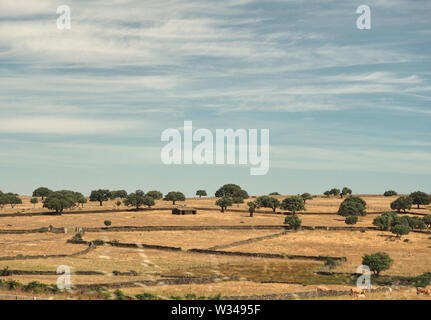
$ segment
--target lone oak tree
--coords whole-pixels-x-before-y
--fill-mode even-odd
[[[174,206],[176,202],[177,201],[185,201],[185,196],[182,192],[178,192],[172,191],[165,196],[163,200],[168,201],[172,201],[173,203]]]
[[[197,192],[196,190],[196,195],[199,196],[200,199],[203,195],[204,197],[207,196],[207,192],[204,190],[198,190]]]

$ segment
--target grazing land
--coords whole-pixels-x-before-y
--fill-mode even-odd
[[[390,268],[371,278],[374,289],[392,287],[390,291],[369,292],[364,299],[430,299],[430,296],[417,296],[415,287],[405,280],[431,271],[431,233],[427,229],[411,232],[400,239],[390,232],[373,229],[373,219],[390,210],[390,203],[397,198],[372,195],[360,195],[367,203],[367,216],[361,216],[351,230],[346,229],[345,218],[336,214],[343,198],[318,196],[306,201],[306,210],[296,214],[302,221],[302,229],[290,230],[284,223],[287,211],[259,207],[251,218],[246,204],[254,197],[229,207],[223,214],[215,203],[218,198],[186,199],[175,204],[197,208],[197,215],[175,215],[171,214],[172,202],[159,200],[150,208],[135,210],[111,200],[105,201],[101,207],[98,202],[87,202],[83,206],[64,211],[62,215],[51,215],[52,211],[42,207],[42,202],[34,204],[30,202],[31,197],[21,196],[22,204],[0,209],[0,278],[3,282],[0,297],[10,295],[60,299],[73,298],[105,299],[114,297],[118,289],[129,297],[137,296],[152,299],[201,299],[261,297],[288,298],[290,293],[317,292],[319,286],[339,292],[336,296],[309,297],[312,299],[358,299],[345,293],[355,286],[358,275],[352,275],[361,264],[363,255],[386,251],[394,261]],[[34,290],[28,293],[24,286],[35,281],[48,285],[56,285],[59,275],[55,273],[59,266],[70,266],[72,290],[52,293]],[[431,213],[431,205],[413,208],[405,215],[412,217],[422,217]],[[281,201],[287,196],[274,196]],[[337,262],[332,265],[328,264],[328,260]],[[9,285],[15,281],[21,285]],[[112,224],[106,226],[108,219]],[[78,232],[81,238],[75,238]]]

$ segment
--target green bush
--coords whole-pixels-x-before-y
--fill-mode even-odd
[[[353,225],[357,223],[358,221],[358,216],[347,216],[345,220],[345,223],[349,225]]]
[[[10,276],[12,275],[12,271],[8,269],[10,268],[8,266],[4,268],[0,271],[0,276]]]
[[[105,220],[104,222],[105,226],[109,226],[113,223],[109,220]]]
[[[93,245],[94,245],[98,246],[97,245],[101,246],[99,245],[104,245],[104,241],[102,240],[96,239],[98,240],[94,240],[92,241]]]
[[[290,215],[292,216],[286,216],[284,223],[285,224],[289,225],[290,228],[296,230],[298,230],[301,226],[302,221],[301,220],[298,216],[294,215]]]
[[[337,264],[336,264],[335,260],[331,258],[327,258],[325,261],[324,266],[329,267],[329,269],[331,269],[335,268]]]
[[[126,295],[120,290],[118,289],[114,291],[115,298],[118,300],[125,300],[127,298]]]
[[[135,297],[139,300],[158,300],[159,298],[157,296],[150,293],[145,293],[141,294],[136,294]]]
[[[76,233],[71,240],[74,241],[81,241],[83,240],[82,233]]]

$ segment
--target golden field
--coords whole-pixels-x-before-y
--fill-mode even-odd
[[[137,284],[120,288],[126,294],[150,293],[161,298],[192,294],[197,297],[262,295],[314,291],[319,284],[331,289],[346,290],[354,286],[348,278],[317,275],[317,271],[323,270],[324,261],[295,259],[288,259],[289,255],[298,255],[346,257],[347,261],[338,265],[330,271],[341,273],[354,273],[361,263],[363,255],[382,251],[388,253],[394,261],[390,269],[381,274],[389,276],[414,276],[431,271],[431,235],[413,232],[399,240],[389,232],[370,230],[365,231],[303,230],[281,234],[285,215],[273,212],[269,209],[260,209],[250,218],[245,204],[235,205],[222,214],[215,204],[216,198],[192,198],[176,204],[198,208],[198,215],[172,215],[170,210],[173,206],[171,202],[159,200],[153,208],[162,210],[133,211],[123,205],[117,208],[114,201],[105,201],[102,207],[96,202],[88,202],[84,207],[66,211],[61,215],[23,215],[34,213],[47,213],[40,202],[35,205],[30,203],[30,197],[22,197],[23,204],[0,209],[0,230],[4,231],[40,229],[50,226],[57,228],[105,228],[104,221],[109,219],[113,224],[104,230],[83,232],[83,240],[180,247],[182,251],[171,251],[142,248],[128,248],[105,245],[98,245],[85,254],[72,256],[88,248],[86,244],[67,243],[76,233],[57,233],[45,232],[18,234],[0,233],[0,269],[55,272],[60,265],[70,266],[72,285],[119,283],[124,281]],[[346,226],[344,218],[336,214],[342,199],[318,196],[306,202],[307,211],[298,213],[303,226]],[[186,226],[190,227],[215,226],[269,226],[280,227],[275,229],[215,230],[166,230],[154,231],[108,230],[113,227],[134,227],[157,226]],[[368,215],[359,219],[356,227],[372,226],[372,222],[379,212],[390,211],[390,203],[397,198],[371,195],[361,195],[367,203]],[[226,246],[219,250],[236,252],[281,254],[284,258],[269,258],[222,255],[186,252],[190,249],[211,249],[218,246]],[[2,281],[15,280],[25,284],[34,281],[56,285],[57,275],[28,274],[24,275],[13,274],[0,276]],[[416,293],[411,287],[394,290],[391,294],[381,293],[370,294],[365,298],[376,299],[417,299]],[[211,283],[166,284],[163,280],[178,277],[217,278]],[[99,298],[76,290],[71,292],[54,294],[55,299],[86,297]],[[431,214],[431,206],[418,209],[413,207],[408,214]],[[48,257],[33,259],[22,257],[35,255],[67,255],[63,257]],[[82,275],[75,274],[84,271],[96,271],[103,274]],[[126,272],[135,271],[136,275],[115,275],[115,271]],[[147,286],[138,283],[150,279],[155,284]],[[18,259],[1,260],[1,257],[11,257],[21,255]],[[246,243],[241,241],[255,238],[254,242]],[[258,239],[270,235],[275,236],[268,239]],[[40,292],[39,297],[50,296]],[[111,293],[116,289],[108,288]],[[277,196],[281,200],[286,196]]]

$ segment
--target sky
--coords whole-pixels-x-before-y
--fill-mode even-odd
[[[431,0],[363,0],[359,1],[311,0],[230,0],[113,0],[109,1],[93,0],[0,0],[0,190],[29,195],[36,187],[45,186],[54,190],[69,189],[89,194],[92,189],[160,190],[165,193],[176,189],[192,197],[199,188],[212,194],[224,183],[237,183],[252,194],[258,195],[276,191],[283,194],[311,193],[320,194],[333,187],[350,187],[354,193],[382,193],[389,188],[404,193],[420,190],[431,193]],[[220,129],[270,129],[270,170],[265,176],[251,176],[248,165],[164,165],[160,159],[162,131],[169,128],[181,128],[185,121],[192,121],[195,128]],[[356,27],[356,8],[367,4],[371,10],[371,30],[361,30]],[[68,5],[71,10],[71,30],[59,30],[56,25],[59,5]]]

